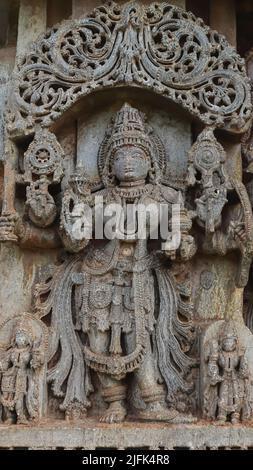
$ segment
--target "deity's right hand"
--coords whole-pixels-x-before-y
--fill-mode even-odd
[[[60,227],[60,231],[61,237],[65,247],[68,251],[76,253],[82,250],[87,246],[89,242],[92,237],[92,220],[90,221],[85,217],[83,213],[78,214],[73,211],[73,213],[66,216],[62,214]]]

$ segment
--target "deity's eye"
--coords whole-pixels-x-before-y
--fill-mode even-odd
[[[135,148],[133,152],[133,156],[136,158],[146,160],[148,157],[146,153],[143,149],[137,148]]]
[[[124,158],[125,155],[122,153],[117,153],[115,156],[115,160],[120,160],[118,159]]]

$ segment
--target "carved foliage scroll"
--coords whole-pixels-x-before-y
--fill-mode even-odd
[[[128,85],[151,89],[177,103],[208,125],[220,126],[236,132],[244,130],[251,113],[250,90],[243,60],[227,42],[224,37],[213,31],[191,13],[165,3],[154,3],[146,8],[135,1],[119,7],[114,1],[96,9],[84,19],[73,21],[67,21],[57,27],[50,30],[35,43],[27,54],[20,59],[14,82],[14,91],[11,104],[12,111],[9,115],[9,132],[22,132],[22,127],[31,128],[38,122],[48,126],[68,109],[81,97],[99,89]]]

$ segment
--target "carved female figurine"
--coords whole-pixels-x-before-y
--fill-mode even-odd
[[[35,383],[33,375],[36,369],[40,367],[43,363],[43,358],[40,351],[37,350],[34,344],[32,333],[28,328],[21,323],[16,326],[11,344],[0,356],[0,403],[2,406],[3,420],[7,423],[17,422],[19,424],[25,424],[30,419],[36,417],[36,408],[35,403],[31,400],[36,396]]]
[[[247,361],[244,353],[240,355],[238,342],[238,338],[234,331],[233,325],[228,321],[221,336],[219,344],[216,342],[212,342],[211,353],[208,360],[209,394],[208,406],[209,408],[209,416],[218,419],[219,423],[223,424],[229,419],[232,424],[237,424],[241,418],[243,420],[249,416],[249,390],[248,385],[249,373]]]

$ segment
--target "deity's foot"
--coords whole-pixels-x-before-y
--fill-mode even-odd
[[[231,423],[232,425],[239,424],[240,420],[240,415],[236,413],[235,413],[231,415]]]
[[[124,421],[126,416],[126,410],[124,406],[121,402],[112,402],[107,409],[100,419],[100,422],[105,423],[111,424],[114,423],[120,423]]]
[[[146,405],[146,409],[142,410],[138,412],[138,416],[141,420],[154,421],[174,421],[179,415],[178,411],[177,411],[173,408],[169,408],[164,404],[157,402],[152,402],[154,403],[149,403]]]
[[[21,417],[17,417],[17,424],[25,425],[29,423],[28,419],[24,416],[19,416]]]
[[[14,423],[14,422],[13,418],[9,417],[7,418],[2,422],[6,425],[10,425]]]
[[[226,420],[226,416],[220,415],[219,417],[218,415],[217,421],[214,422],[214,426],[215,425],[225,426],[227,424]]]

